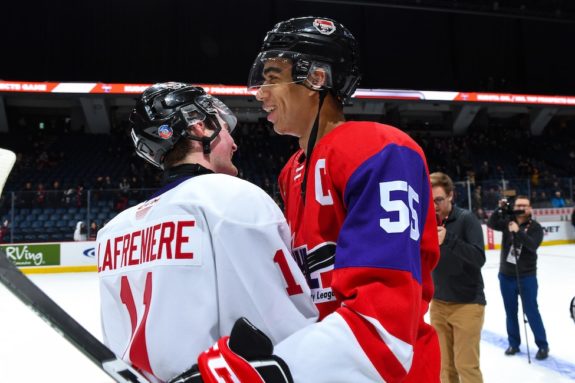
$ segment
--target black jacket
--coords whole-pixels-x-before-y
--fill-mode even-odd
[[[445,223],[446,235],[444,242],[440,247],[440,258],[437,266],[433,271],[432,275],[435,287],[434,298],[449,302],[486,304],[484,292],[484,286],[481,269],[486,262],[483,235],[481,225],[473,213],[453,205],[452,210]]]
[[[537,261],[537,249],[543,240],[544,234],[542,227],[537,221],[531,219],[520,225],[520,229],[515,236],[515,248],[520,248],[518,267],[518,271],[520,276],[536,275]],[[487,225],[494,230],[502,231],[502,243],[500,257],[500,273],[509,276],[516,276],[516,271],[515,264],[508,261],[513,238],[508,228],[509,219],[503,216],[500,207],[493,212],[488,221]]]

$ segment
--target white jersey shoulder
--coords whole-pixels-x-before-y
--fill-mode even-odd
[[[228,335],[235,320],[244,315],[277,342],[315,320],[317,314],[304,278],[290,255],[290,234],[282,213],[272,199],[259,187],[231,176],[211,174],[191,178],[121,213],[98,232],[97,251],[102,310],[102,322],[105,341],[116,354],[162,380],[166,380],[192,365],[200,352],[208,348],[221,336]]]

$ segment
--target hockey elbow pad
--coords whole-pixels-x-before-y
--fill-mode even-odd
[[[253,383],[294,383],[286,363],[277,356],[273,355],[273,346],[270,339],[260,330],[254,326],[246,318],[240,318],[235,323],[230,336],[222,337],[209,349],[201,354],[198,359],[198,364],[182,374],[170,380],[169,383],[207,383],[230,382]]]

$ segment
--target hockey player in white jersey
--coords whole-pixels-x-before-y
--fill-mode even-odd
[[[238,178],[232,157],[237,148],[231,136],[237,119],[224,104],[199,88],[180,83],[161,83],[148,88],[139,99],[131,115],[132,137],[139,156],[165,171],[164,186],[145,201],[121,213],[98,232],[97,251],[101,298],[101,312],[104,341],[116,354],[136,367],[154,381],[167,381],[190,367],[200,353],[229,333],[238,318],[245,317],[277,343],[301,328],[316,321],[317,315],[305,278],[291,256],[290,232],[282,213],[271,198],[260,188]]]

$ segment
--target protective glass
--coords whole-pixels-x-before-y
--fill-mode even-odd
[[[210,95],[206,94],[201,96],[196,99],[195,103],[202,108],[205,112],[210,114],[219,116],[228,126],[230,133],[234,130],[237,124],[237,118],[229,108],[222,102],[218,99]]]
[[[152,102],[146,104],[146,110],[151,120],[169,118],[178,112],[178,108],[183,105],[193,103],[195,99],[202,95],[203,93],[200,89],[192,88],[184,88],[184,89],[171,92],[163,96],[155,96]]]

